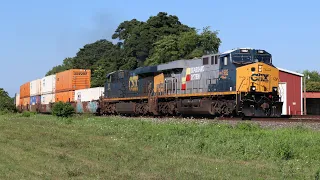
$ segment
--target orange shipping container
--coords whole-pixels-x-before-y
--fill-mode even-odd
[[[23,104],[23,99],[20,99],[19,104],[21,107]]]
[[[63,102],[70,102],[74,101],[75,91],[66,91],[68,92],[64,92],[56,93],[55,98],[55,102],[60,102],[58,101]]]
[[[20,102],[21,105],[25,106],[30,105],[30,97],[25,97],[27,98],[22,98]]]
[[[30,82],[29,82],[27,83],[26,83],[21,86],[20,87],[20,97],[21,99],[26,97],[30,97]]]
[[[91,70],[77,69],[72,69],[70,70],[69,70],[62,72],[56,74],[56,93],[61,92],[72,91],[81,89],[85,89],[90,88],[91,78]]]

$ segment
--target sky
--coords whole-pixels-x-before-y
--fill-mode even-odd
[[[155,16],[159,12],[166,12],[171,15],[177,15],[182,23],[201,30],[203,27],[210,26],[212,30],[217,30],[222,41],[220,52],[239,47],[247,47],[264,49],[272,54],[275,66],[294,71],[301,71],[305,69],[320,71],[320,0],[295,1],[283,0],[271,0],[265,1],[249,0],[245,1],[231,0],[199,0],[195,1],[187,0],[152,0],[93,0],[89,1],[81,0],[65,0],[46,1],[34,0],[24,1],[12,0],[10,1],[2,1],[0,7],[0,20],[1,24],[0,39],[0,59],[1,63],[0,80],[0,87],[4,88],[12,96],[19,92],[19,88],[22,84],[42,77],[54,66],[61,64],[64,58],[74,56],[84,44],[92,43],[100,39],[110,39],[114,31],[121,22],[135,18],[141,21],[145,21],[151,16]]]

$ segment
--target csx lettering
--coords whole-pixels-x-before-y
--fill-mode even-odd
[[[251,79],[253,81],[268,81],[269,74],[252,74]]]

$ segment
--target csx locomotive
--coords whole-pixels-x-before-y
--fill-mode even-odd
[[[280,102],[278,90],[279,78],[279,70],[272,65],[272,55],[265,50],[248,48],[238,48],[222,53],[207,55],[197,59],[183,60],[178,60],[154,66],[141,67],[134,70],[120,70],[107,74],[107,79],[104,96],[100,101],[99,113],[104,114],[120,114],[143,115],[200,115],[223,116],[262,117],[280,117],[282,109],[282,102]]]

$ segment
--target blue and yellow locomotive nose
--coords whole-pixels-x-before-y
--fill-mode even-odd
[[[236,73],[236,90],[239,92],[255,92],[259,93],[278,92],[279,76],[279,70],[276,68],[267,64],[260,62],[256,62],[258,63],[255,63],[243,66],[237,68]]]

